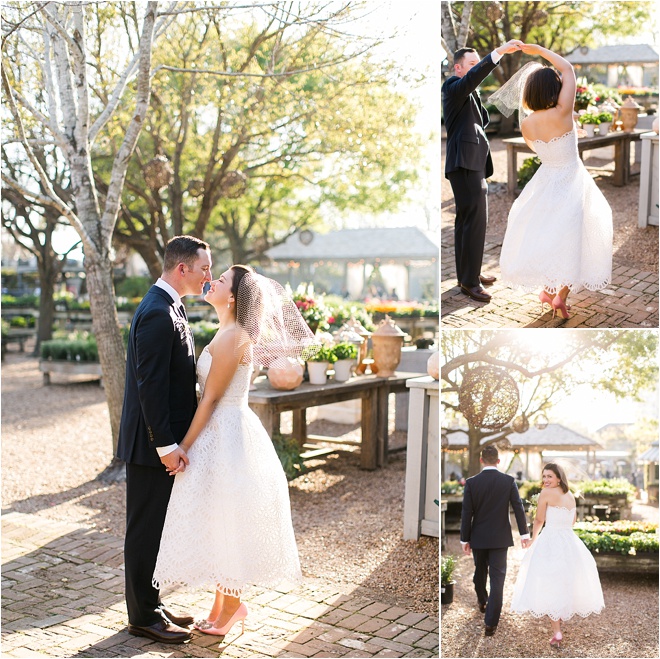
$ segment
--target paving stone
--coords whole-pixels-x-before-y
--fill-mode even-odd
[[[429,633],[412,644],[416,647],[420,647],[428,650],[432,650],[439,647],[439,633]]]

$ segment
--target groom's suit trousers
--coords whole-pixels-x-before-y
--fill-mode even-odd
[[[484,172],[466,169],[461,167],[447,174],[451,184],[456,204],[456,215],[454,231],[455,252],[457,279],[460,284],[469,288],[480,286],[480,276],[483,257],[488,214],[487,197],[487,185]]]
[[[475,566],[473,581],[478,601],[483,604],[487,600],[484,622],[486,626],[493,627],[498,625],[503,604],[503,591],[507,567],[507,547],[495,549],[472,549]],[[488,593],[486,585],[488,576],[490,576],[490,594]]]

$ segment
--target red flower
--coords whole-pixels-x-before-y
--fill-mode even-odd
[[[331,325],[335,323],[335,318],[333,316],[329,316],[331,317],[328,317],[326,322]]]

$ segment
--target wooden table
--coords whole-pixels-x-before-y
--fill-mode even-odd
[[[388,397],[390,393],[401,393],[407,391],[406,380],[421,374],[416,373],[396,373],[392,377],[384,378],[373,375],[354,376],[348,382],[340,383],[329,380],[326,385],[312,385],[305,382],[293,391],[279,391],[272,388],[265,377],[258,378],[255,383],[256,389],[249,392],[249,405],[258,416],[271,437],[280,430],[280,413],[287,411],[293,411],[293,434],[301,446],[308,440],[307,432],[306,409],[311,407],[361,398],[362,404],[361,427],[362,435],[360,464],[363,469],[373,470],[383,466],[387,461],[388,443]],[[339,443],[335,438],[322,438]]]
[[[614,157],[615,167],[612,184],[616,186],[624,186],[630,182],[630,145],[632,141],[639,141],[642,134],[649,131],[637,129],[632,132],[611,132],[606,135],[578,139],[578,151],[581,158],[584,156],[582,152],[611,145],[615,145],[615,153]],[[507,189],[510,194],[514,194],[517,184],[517,156],[518,152],[529,153],[534,153],[527,145],[522,137],[503,139],[503,142],[507,148]]]

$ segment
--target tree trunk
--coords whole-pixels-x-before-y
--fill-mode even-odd
[[[39,317],[35,349],[33,354],[39,357],[41,342],[52,339],[52,329],[54,318],[54,295],[55,279],[58,273],[51,267],[37,259],[40,284]]]
[[[98,349],[110,417],[113,446],[113,456],[116,451],[123,402],[125,379],[125,352],[121,336],[115,303],[111,263],[88,250],[85,255],[85,262],[94,333],[97,339]]]
[[[469,424],[468,434],[469,446],[469,454],[468,477],[474,476],[480,472],[480,468],[481,434],[480,430],[471,424]]]

